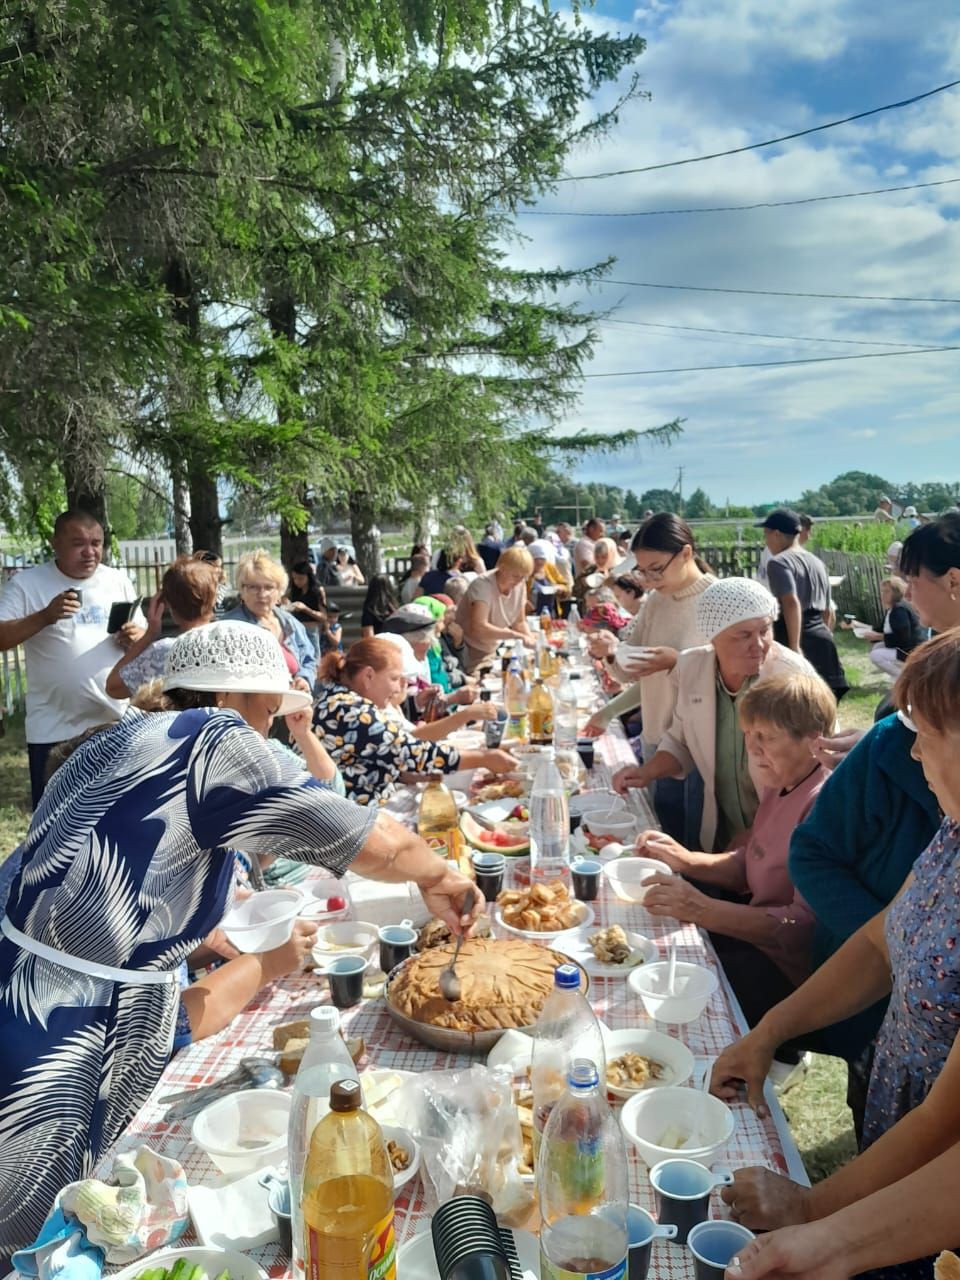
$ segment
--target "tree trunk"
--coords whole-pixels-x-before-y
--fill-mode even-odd
[[[383,561],[380,540],[380,531],[376,524],[373,506],[365,495],[351,494],[349,500],[351,534],[358,564],[367,581],[375,574],[383,572]]]
[[[308,524],[304,523],[302,529],[296,531],[285,519],[281,521],[280,539],[280,558],[283,565],[289,570],[296,563],[307,559],[309,550],[309,539]],[[299,491],[299,497],[305,509],[307,508],[307,490],[305,485],[301,485]]]
[[[222,556],[222,523],[219,513],[219,499],[216,475],[211,475],[207,469],[202,458],[193,457],[188,465],[190,500],[190,527],[194,549],[211,551]]]
[[[189,555],[194,550],[190,522],[190,497],[186,465],[182,457],[178,456],[170,459],[169,465],[173,494],[173,517],[174,535],[177,555]]]

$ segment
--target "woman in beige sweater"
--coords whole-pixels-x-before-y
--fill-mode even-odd
[[[648,652],[627,663],[618,654],[624,653],[612,635],[598,635],[591,640],[591,653],[606,660],[612,674],[626,689],[592,717],[584,733],[600,734],[615,717],[640,707],[643,719],[642,750],[644,762],[652,758],[673,717],[677,691],[671,675],[680,651],[704,643],[696,619],[696,604],[701,594],[715,579],[697,555],[695,537],[687,524],[674,514],[663,512],[644,522],[630,545],[636,573],[647,589],[637,616],[621,638],[628,645],[645,648]],[[661,779],[654,785],[654,805],[663,829],[679,840],[678,832],[696,837],[699,827],[696,776],[685,780]]]

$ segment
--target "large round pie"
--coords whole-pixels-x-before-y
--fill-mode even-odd
[[[524,940],[472,939],[464,942],[455,969],[461,984],[461,1000],[453,1002],[446,1001],[439,990],[439,973],[448,966],[453,952],[453,944],[435,947],[404,962],[400,970],[390,979],[387,1000],[396,1010],[415,1022],[468,1033],[526,1027],[536,1022],[548,994],[553,989],[555,968],[568,960],[565,956]]]

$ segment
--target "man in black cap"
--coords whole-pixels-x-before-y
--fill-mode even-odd
[[[825,564],[800,546],[801,520],[797,513],[785,507],[772,510],[757,527],[763,528],[766,545],[771,555],[766,567],[768,588],[780,603],[780,616],[774,624],[774,636],[777,641],[804,655],[831,688],[839,701],[849,689],[832,634],[826,624],[825,617],[830,608],[830,587]]]

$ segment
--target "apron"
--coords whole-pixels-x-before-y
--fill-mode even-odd
[[[4,916],[0,921],[0,932],[23,950],[66,969],[117,983],[140,985],[180,985],[177,970],[137,970],[118,968],[73,956],[46,945],[24,934],[12,924],[8,917]]]

